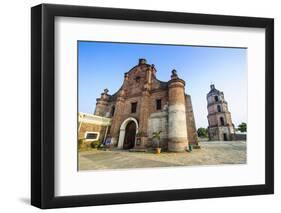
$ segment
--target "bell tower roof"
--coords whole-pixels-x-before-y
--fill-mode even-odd
[[[214,84],[211,84],[210,86],[210,90],[208,94],[206,95],[208,96],[215,95],[219,95],[222,93],[220,91],[216,89]]]

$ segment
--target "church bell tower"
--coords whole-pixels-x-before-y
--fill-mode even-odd
[[[231,114],[228,109],[228,104],[225,99],[224,97],[224,93],[216,89],[214,84],[210,84],[210,91],[207,95],[208,122],[209,126],[208,127],[209,140],[214,141],[216,140],[221,141],[226,141],[233,140],[235,131],[234,126],[232,122]]]

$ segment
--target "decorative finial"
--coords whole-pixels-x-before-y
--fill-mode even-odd
[[[104,94],[107,94],[109,91],[106,87],[104,90]]]
[[[177,79],[178,77],[177,72],[174,68],[172,71],[171,79]]]
[[[127,71],[124,75],[125,80],[128,80],[129,75],[128,75]]]
[[[146,59],[142,58],[140,58],[139,61],[139,65],[146,64],[147,63]]]

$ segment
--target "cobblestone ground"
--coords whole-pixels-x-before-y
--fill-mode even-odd
[[[166,167],[175,166],[185,166],[206,165],[229,164],[246,164],[246,142],[242,141],[235,141],[231,142],[200,142],[201,149],[195,149],[191,152],[179,153],[162,152],[161,154],[155,154],[151,151],[147,152],[131,152],[117,149],[110,151],[97,150],[81,152],[79,154],[79,170],[113,169],[136,168]]]

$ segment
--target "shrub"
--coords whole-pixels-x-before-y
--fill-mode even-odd
[[[207,138],[208,137],[208,133],[207,129],[200,127],[199,129],[198,127],[197,133],[199,137]]]
[[[94,148],[98,148],[101,144],[102,143],[98,140],[91,142],[91,147]]]
[[[244,122],[242,122],[242,123],[238,125],[238,130],[241,132],[247,132],[247,124]]]

